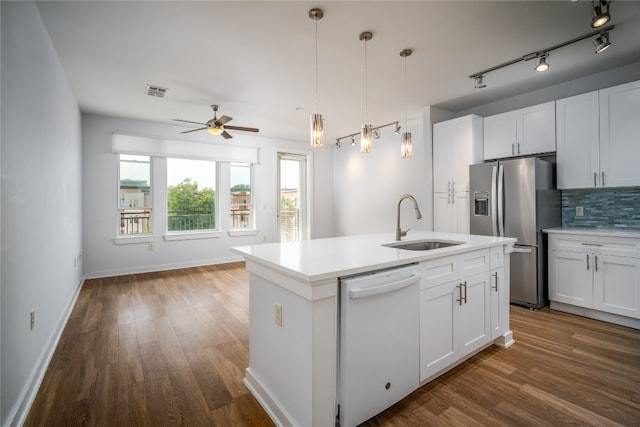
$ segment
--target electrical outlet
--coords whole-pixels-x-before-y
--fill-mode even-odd
[[[147,247],[148,249],[148,251],[154,251],[154,244],[152,243],[148,243]]]
[[[30,330],[33,330],[35,326],[35,309],[32,309],[30,313]]]
[[[583,217],[584,215],[584,208],[581,206],[576,206],[575,211],[576,218],[577,217]]]
[[[275,304],[275,324],[280,327],[282,327],[282,306],[279,304]]]

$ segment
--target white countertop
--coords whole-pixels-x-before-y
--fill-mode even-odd
[[[462,242],[462,244],[434,250],[420,251],[403,250],[382,246],[384,244],[395,242],[395,233],[390,233],[349,236],[282,243],[271,243],[230,248],[233,252],[242,255],[248,260],[267,265],[273,269],[300,279],[310,284],[314,282],[427,260],[489,247],[515,243],[516,239],[510,238],[461,234],[418,231],[411,230],[407,236],[403,238],[403,242],[407,242],[427,239]]]
[[[585,235],[609,237],[617,237],[640,238],[640,230],[635,229],[613,228],[599,228],[577,227],[558,227],[556,228],[551,228],[543,230],[544,232],[552,234],[562,234]]]

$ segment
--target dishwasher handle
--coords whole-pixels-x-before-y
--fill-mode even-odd
[[[410,277],[394,282],[372,287],[350,289],[348,292],[350,299],[358,299],[390,292],[403,288],[417,282],[420,278],[420,274],[414,272]]]

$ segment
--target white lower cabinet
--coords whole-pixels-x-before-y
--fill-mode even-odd
[[[593,236],[584,236],[551,234],[549,238],[549,298],[552,302],[557,302],[627,317],[640,319],[640,239],[612,238],[600,238]]]
[[[491,334],[490,253],[489,249],[435,260],[424,263],[420,297],[420,382],[428,379],[491,341]]]

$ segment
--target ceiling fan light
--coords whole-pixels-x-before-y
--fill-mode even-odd
[[[593,11],[594,16],[592,20],[591,26],[594,28],[598,28],[606,24],[610,20],[609,7],[609,1],[600,1],[600,5],[594,6]]]
[[[548,54],[544,54],[540,56],[539,55],[538,60],[535,69],[536,71],[541,72],[547,71],[549,68],[549,63],[547,62],[548,56]]]
[[[401,147],[401,157],[404,158],[411,158],[412,156],[412,147],[411,132],[404,132],[402,136]]]
[[[324,140],[323,119],[321,114],[317,113],[310,115],[311,137],[311,147],[322,147],[324,144]]]
[[[212,135],[221,135],[224,131],[222,128],[218,127],[210,127],[206,130]]]
[[[602,52],[611,46],[611,44],[609,38],[609,34],[608,32],[604,32],[599,36],[595,39],[594,38],[593,42],[596,48],[595,51],[596,53],[600,53]]]
[[[372,125],[368,124],[363,124],[361,128],[361,140],[360,153],[370,153],[372,150],[372,142],[373,138]]]

